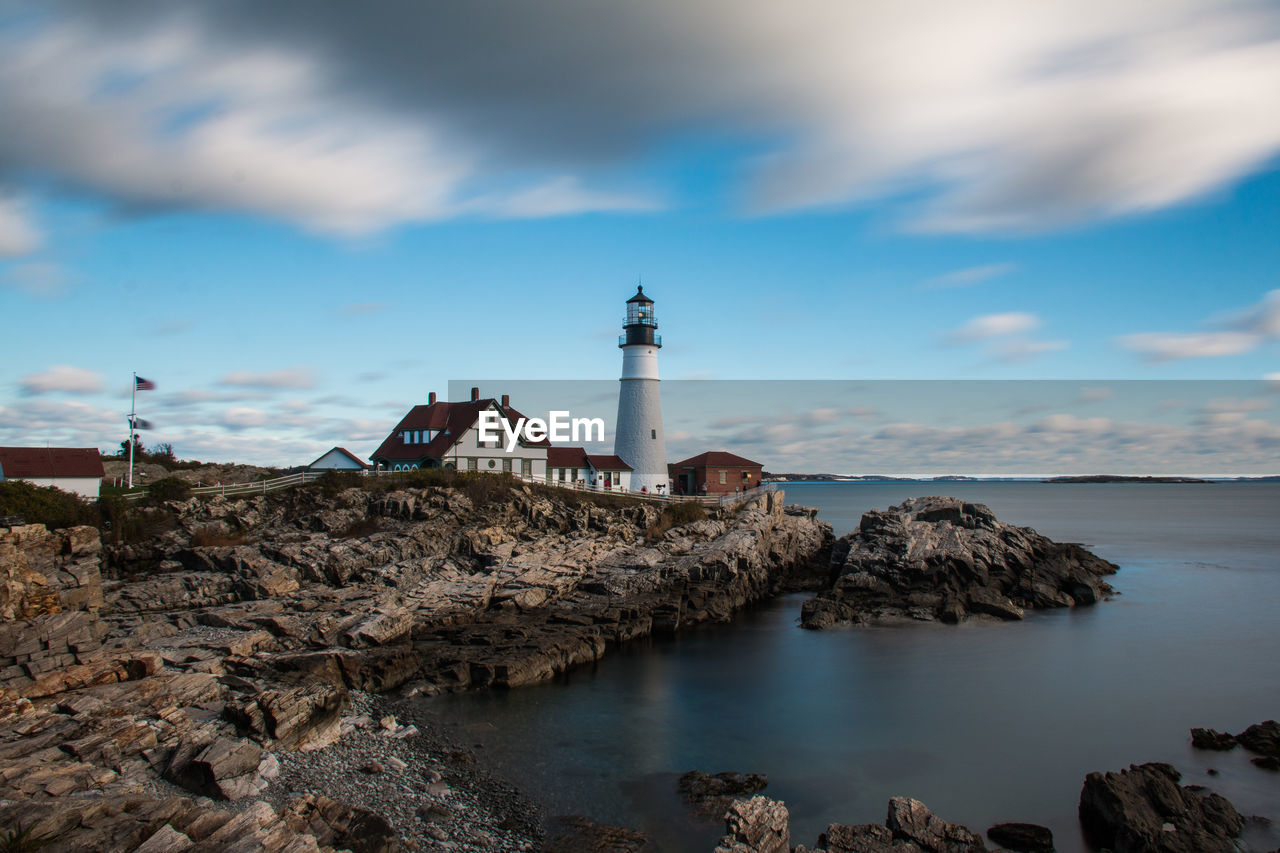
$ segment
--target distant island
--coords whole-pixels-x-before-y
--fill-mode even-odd
[[[1087,475],[1085,476],[1065,476],[1046,479],[1041,482],[1048,483],[1181,483],[1204,484],[1214,482],[1210,480],[1190,477],[1166,476],[1133,476],[1111,475]]]

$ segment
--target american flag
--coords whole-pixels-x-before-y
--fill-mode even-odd
[[[156,386],[154,382],[135,375],[135,390],[154,390]]]
[[[135,430],[149,430],[154,428],[152,422],[151,422],[135,416],[132,420],[132,425]]]

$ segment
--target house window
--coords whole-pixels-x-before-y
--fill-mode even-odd
[[[521,473],[526,476],[532,476],[533,470],[533,459],[521,459]]]
[[[726,471],[721,470],[719,473],[719,484],[726,484],[727,480],[726,479],[727,475]]]
[[[502,460],[502,471],[505,473],[510,473],[512,469],[511,461],[510,457],[504,457]]]
[[[496,465],[496,464],[495,460],[489,458],[488,463],[488,468],[493,469]]]
[[[478,461],[475,457],[467,458],[467,470],[474,471],[478,470]]]
[[[744,471],[742,473],[742,481],[750,481],[750,472]]]

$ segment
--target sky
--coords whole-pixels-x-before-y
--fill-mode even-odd
[[[1138,380],[1168,391],[1163,403],[1097,413],[1077,392],[1022,420],[1027,454],[990,462],[983,472],[1092,473],[1073,466],[1122,459],[1137,437],[1180,430],[1226,454],[1200,453],[1197,473],[1280,473],[1280,5],[1222,0],[702,2],[0,3],[0,444],[115,447],[125,438],[133,372],[156,383],[138,396],[146,444],[171,443],[181,458],[305,465],[335,444],[366,457],[411,406],[467,377],[489,377],[486,396],[520,380],[615,381],[624,303],[640,280],[657,303],[663,380],[825,380],[835,400],[798,402],[772,423],[804,427],[814,411],[876,411],[893,453],[865,435],[791,433],[763,443],[713,425],[759,414],[728,395],[699,420],[667,426],[675,449],[734,449],[768,466],[844,473],[974,473],[936,413],[859,397],[869,393],[836,381],[983,381],[947,399],[997,436],[1009,421],[984,395],[1036,383]],[[1045,438],[1057,428],[1122,455],[1080,460]],[[1183,459],[1152,440],[1151,465]]]

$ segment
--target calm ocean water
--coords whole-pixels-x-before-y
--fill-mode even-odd
[[[1280,484],[1148,485],[1127,484],[897,483],[892,484],[788,484],[788,502],[817,506],[839,535],[854,528],[862,512],[923,494],[948,494],[987,504],[1001,520],[1028,525],[1055,539],[1081,542],[1122,567],[1111,582],[1123,595],[1093,608],[1032,614],[1024,622],[805,631],[795,626],[803,596],[787,596],[748,611],[730,626],[704,626],[669,640],[640,641],[546,686],[428,699],[425,706],[477,750],[482,762],[539,800],[550,814],[577,814],[650,832],[664,851],[710,851],[723,829],[718,821],[689,817],[675,794],[676,777],[685,770],[761,772],[771,778],[766,794],[785,801],[792,814],[793,843],[812,845],[827,823],[883,822],[890,795],[916,796],[942,817],[981,831],[994,822],[1019,819],[1052,827],[1060,850],[1084,849],[1075,814],[1085,773],[1149,761],[1170,761],[1185,778],[1225,794],[1242,811],[1280,821],[1280,775],[1254,768],[1241,751],[1208,754],[1190,749],[1188,728],[1199,725],[1238,732],[1251,723],[1280,716]],[[1280,844],[1280,830],[1253,826],[1248,847],[1269,850]]]

